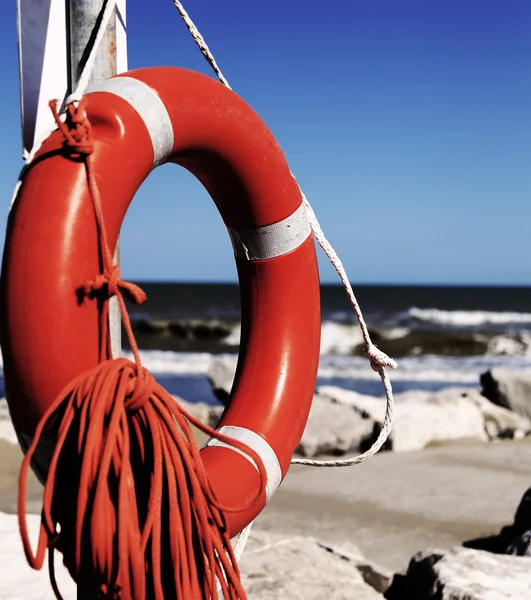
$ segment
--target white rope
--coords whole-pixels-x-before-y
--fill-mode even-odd
[[[239,562],[244,550],[251,532],[252,526],[255,521],[251,521],[251,523],[244,529],[239,534],[234,547],[234,551],[235,557],[237,562]]]
[[[374,371],[380,375],[386,394],[386,409],[381,429],[377,438],[369,449],[362,454],[352,458],[336,460],[317,460],[297,458],[291,460],[291,464],[298,464],[319,467],[342,467],[360,464],[373,456],[381,449],[391,432],[394,414],[394,402],[391,383],[385,367],[397,369],[397,363],[373,344],[359,305],[352,288],[341,260],[325,236],[313,210],[301,189],[301,193],[306,209],[307,216],[315,238],[335,269],[338,274],[356,314],[365,344],[365,355]]]
[[[223,75],[214,57],[204,39],[179,0],[172,0],[181,17],[201,52],[216,74],[218,78],[228,89],[232,89],[226,79]]]
[[[291,464],[299,464],[318,467],[341,467],[354,465],[365,461],[370,458],[380,450],[391,432],[394,414],[394,402],[391,383],[387,373],[385,367],[397,369],[397,363],[374,345],[371,340],[370,335],[357,300],[342,263],[337,254],[325,236],[312,208],[309,203],[304,193],[300,190],[307,214],[308,219],[315,238],[337,272],[344,286],[355,312],[365,343],[365,355],[374,371],[380,375],[386,393],[386,410],[379,435],[371,447],[361,455],[347,459],[335,460],[328,460],[292,459]],[[206,43],[179,0],[172,0],[190,33],[219,79],[227,88],[232,89],[222,73]]]
[[[64,113],[69,104],[80,101],[88,86],[93,71],[96,55],[103,38],[111,17],[116,7],[117,0],[107,0],[94,42],[75,89],[66,99],[59,112]],[[54,123],[51,127],[45,130],[34,143],[31,150],[28,152],[24,151],[23,157],[25,162],[15,186],[10,205],[10,211],[15,201],[28,167],[33,160],[43,144],[57,127]]]
[[[239,563],[242,556],[250,534],[252,526],[255,521],[250,521],[252,522],[240,532],[237,537],[235,545],[233,546],[233,550],[236,562]],[[222,592],[222,585],[217,577],[217,592],[220,593]]]

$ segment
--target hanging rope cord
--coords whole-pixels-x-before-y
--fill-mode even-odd
[[[378,373],[384,386],[386,398],[386,405],[385,414],[379,434],[370,448],[362,454],[351,458],[338,460],[315,460],[298,458],[292,459],[291,464],[297,464],[318,467],[344,467],[359,464],[374,456],[383,446],[392,430],[394,411],[394,402],[391,383],[386,367],[397,369],[397,363],[374,345],[372,341],[360,307],[348,278],[344,267],[339,257],[327,239],[307,198],[299,187],[309,223],[315,238],[336,271],[346,291],[357,318],[365,344],[365,355],[374,371]],[[194,41],[222,84],[228,88],[232,89],[220,69],[213,55],[203,37],[179,0],[172,0]]]

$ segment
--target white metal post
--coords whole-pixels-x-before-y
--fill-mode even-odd
[[[75,88],[91,49],[98,21],[101,17],[107,0],[68,0],[67,21],[69,73],[70,92]],[[112,16],[100,46],[95,57],[94,66],[88,86],[87,92],[97,83],[127,69],[125,48],[126,44],[125,27],[125,0],[117,4],[118,13]],[[121,355],[121,317],[117,299],[112,297],[109,304],[109,325],[112,355],[115,358]],[[118,240],[115,251],[114,259],[115,265],[120,263],[120,244]]]

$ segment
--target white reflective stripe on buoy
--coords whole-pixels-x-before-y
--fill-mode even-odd
[[[239,258],[252,261],[274,258],[284,255],[298,248],[311,235],[311,229],[307,218],[304,204],[301,204],[297,210],[285,219],[274,224],[246,230],[228,229],[235,255]]]
[[[124,76],[109,78],[92,88],[90,92],[105,92],[118,96],[130,104],[143,120],[152,142],[154,158],[154,166],[161,164],[172,154],[174,142],[173,126],[167,108],[155,90],[145,83],[131,77]]]
[[[266,502],[268,502],[280,485],[282,478],[282,471],[277,457],[274,451],[265,439],[251,430],[242,427],[232,426],[224,426],[216,430],[220,433],[235,440],[242,442],[256,452],[261,459],[267,475],[266,490]],[[211,437],[204,446],[227,448],[234,451],[245,457],[258,470],[256,463],[252,458],[239,449],[226,443]]]

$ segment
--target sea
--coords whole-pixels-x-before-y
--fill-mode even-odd
[[[390,373],[395,394],[413,389],[436,390],[451,386],[479,387],[480,374],[494,367],[513,369],[531,368],[531,287],[404,286],[400,285],[353,285],[373,340],[379,348],[398,361],[398,369]],[[239,289],[237,284],[199,283],[138,283],[148,294],[147,302],[139,306],[128,304],[129,311],[144,364],[169,392],[192,402],[216,403],[205,375],[216,356],[238,354],[240,331]],[[378,375],[372,371],[363,355],[362,337],[344,289],[339,285],[321,285],[322,329],[321,352],[317,385],[332,385],[383,398],[384,392]],[[124,354],[130,354],[124,336]],[[0,382],[0,394],[3,395],[3,378]]]
[[[414,389],[435,390],[451,386],[478,387],[480,374],[494,367],[514,369],[531,368],[531,287],[493,287],[353,285],[373,340],[378,347],[398,361],[398,370],[390,372],[395,393]],[[205,375],[215,357],[222,354],[237,355],[240,335],[239,290],[237,284],[157,283],[139,283],[149,297],[142,306],[129,306],[135,333],[142,350],[144,363],[170,392],[191,401],[215,402]],[[321,285],[322,326],[320,362],[317,385],[333,385],[375,396],[385,396],[380,380],[364,359],[361,333],[345,291],[341,285]]]

